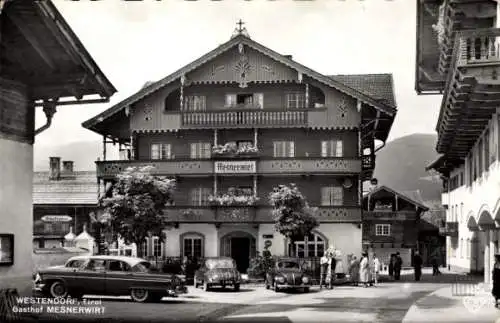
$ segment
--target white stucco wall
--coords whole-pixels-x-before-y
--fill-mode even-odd
[[[14,264],[11,266],[0,266],[0,289],[7,288],[17,288],[20,294],[27,294],[31,293],[32,285],[32,269],[33,265],[32,258],[33,224],[32,196],[33,174],[33,145],[4,139],[0,139],[0,183],[0,233],[10,233],[14,234]]]

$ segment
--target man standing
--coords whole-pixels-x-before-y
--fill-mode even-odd
[[[415,252],[414,259],[414,267],[415,281],[420,281],[420,280],[422,273],[422,264],[423,262],[421,257],[418,252]]]
[[[402,260],[399,252],[397,252],[395,257],[394,272],[394,276],[395,280],[400,280],[400,276],[402,267]]]
[[[378,258],[374,252],[373,257],[373,279],[374,285],[377,285],[378,283],[378,278],[379,272],[381,268],[381,264]]]

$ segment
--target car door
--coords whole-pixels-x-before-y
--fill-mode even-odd
[[[134,278],[130,266],[125,262],[117,260],[107,260],[106,263],[106,294],[113,295],[125,295],[129,294],[131,283]]]
[[[77,288],[86,294],[105,295],[105,260],[96,258],[92,258],[84,265],[77,271],[78,275],[77,284]]]

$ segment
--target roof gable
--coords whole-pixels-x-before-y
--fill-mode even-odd
[[[298,63],[287,56],[282,55],[258,43],[243,35],[238,35],[184,67],[162,79],[146,86],[133,95],[122,101],[93,118],[86,121],[82,124],[84,128],[89,128],[147,96],[163,88],[174,81],[180,81],[189,73],[233,48],[241,45],[249,47],[296,71],[348,95],[376,108],[387,115],[394,116],[397,108],[389,103],[383,102],[374,98],[358,89],[352,88],[345,84],[339,79],[334,78],[319,73]]]
[[[370,192],[366,194],[363,198],[364,200],[368,198],[368,196],[372,196],[377,193],[383,191],[387,192],[405,200],[410,203],[420,208],[424,211],[428,211],[429,209],[428,207],[424,205],[422,200],[421,197],[420,192],[416,192],[412,191],[414,193],[402,192],[398,192],[384,185],[381,185],[376,188]],[[412,195],[411,197],[408,195]]]

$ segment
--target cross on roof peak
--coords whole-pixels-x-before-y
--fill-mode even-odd
[[[246,37],[250,38],[250,37],[247,31],[246,27],[244,27],[245,23],[240,18],[239,21],[235,24],[237,24],[237,27],[235,29],[231,38],[233,38],[239,35],[242,35]]]
[[[240,34],[244,29],[242,26],[245,24],[240,18],[238,22],[237,21],[238,28],[239,29],[237,29]]]

